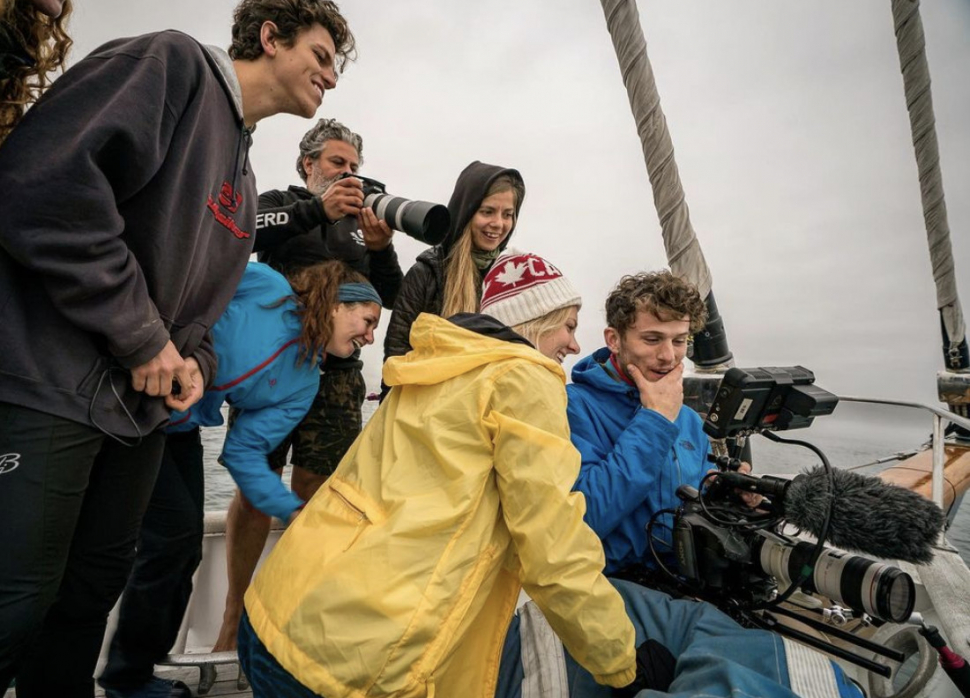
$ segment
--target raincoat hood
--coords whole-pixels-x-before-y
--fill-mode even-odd
[[[577,361],[573,368],[571,375],[574,383],[588,384],[594,389],[639,400],[639,394],[636,388],[620,380],[613,375],[609,362],[611,354],[609,348],[603,347]]]
[[[447,320],[423,312],[413,325],[409,341],[415,350],[403,356],[391,357],[384,365],[383,380],[388,386],[405,385],[434,385],[454,378],[494,362],[509,359],[526,359],[545,368],[559,377],[565,385],[565,375],[561,366],[555,361],[539,353],[523,338],[492,317],[475,314],[459,314]],[[498,339],[506,341],[496,342],[486,339]]]
[[[446,254],[460,237],[471,218],[478,209],[493,181],[502,175],[506,175],[521,183],[524,192],[524,182],[520,173],[516,170],[474,161],[463,170],[458,178],[448,206],[451,222],[447,236],[440,245]],[[515,229],[522,203],[521,197],[515,204],[515,220],[509,233],[499,246],[499,250],[504,250],[508,244]]]

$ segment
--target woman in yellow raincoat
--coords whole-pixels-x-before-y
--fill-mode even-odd
[[[239,638],[240,659],[257,696],[398,697],[493,697],[503,641],[522,586],[539,607],[570,653],[599,683],[619,687],[631,683],[635,675],[634,631],[620,597],[602,574],[605,559],[598,538],[584,523],[585,500],[573,491],[581,460],[569,440],[562,358],[580,351],[574,337],[581,297],[557,268],[537,256],[515,255],[498,260],[486,277],[481,313],[442,318],[422,313],[411,331],[412,352],[385,363],[384,379],[392,391],[337,468],[284,535],[250,586]]]

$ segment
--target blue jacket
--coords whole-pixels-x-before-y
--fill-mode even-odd
[[[586,521],[604,542],[607,575],[633,563],[653,564],[644,529],[653,513],[666,508],[676,508],[680,502],[674,493],[679,485],[688,484],[697,487],[705,473],[711,468],[706,459],[710,446],[699,415],[685,405],[673,423],[657,412],[641,407],[638,390],[617,377],[608,363],[610,352],[605,347],[579,361],[572,371],[573,383],[567,386],[568,402],[567,411],[572,441],[582,456],[581,473],[574,489],[583,492],[587,502]],[[655,543],[658,552],[669,552],[671,517],[660,517],[653,532],[669,544]]]
[[[243,278],[227,308],[212,329],[218,365],[216,376],[203,398],[186,413],[173,413],[169,431],[179,431],[198,426],[217,426],[223,424],[222,406],[225,401],[240,411],[225,439],[220,462],[227,467],[245,497],[261,512],[286,520],[303,502],[286,488],[270,468],[267,457],[299,423],[308,411],[319,388],[319,360],[297,363],[301,323],[295,312],[296,304],[291,298],[276,307],[268,307],[294,293],[283,276],[266,265],[252,262],[247,265]]]

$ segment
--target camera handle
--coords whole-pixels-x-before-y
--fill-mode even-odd
[[[970,696],[970,663],[960,655],[950,649],[936,627],[921,624],[919,632],[939,654],[939,662],[941,666],[959,690],[963,696]]]
[[[740,458],[727,455],[716,455],[710,452],[707,456],[708,461],[716,465],[719,471],[724,472],[737,472],[740,468],[742,461]]]

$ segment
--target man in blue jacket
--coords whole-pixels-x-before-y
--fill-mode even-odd
[[[706,458],[710,447],[698,414],[683,403],[683,363],[692,334],[703,327],[707,315],[706,306],[694,286],[666,271],[625,276],[606,299],[606,346],[579,361],[572,371],[572,384],[568,386],[568,416],[573,442],[582,455],[581,472],[575,488],[584,493],[587,501],[586,521],[604,542],[607,575],[619,573],[631,567],[653,566],[645,529],[654,513],[679,506],[675,491],[681,483],[697,487],[709,468]],[[660,516],[654,529],[656,551],[669,554],[671,516]]]

